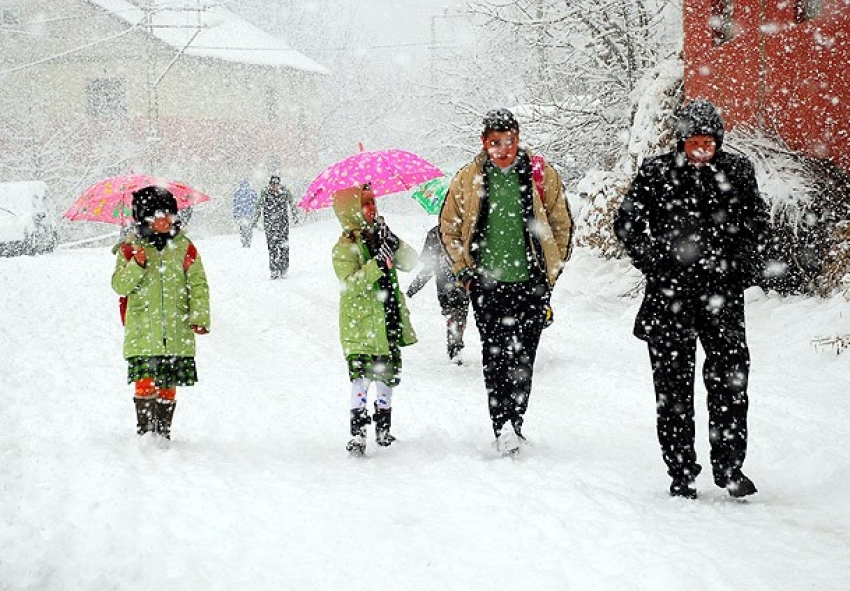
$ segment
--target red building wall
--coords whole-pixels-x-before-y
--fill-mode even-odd
[[[688,98],[704,96],[722,108],[725,122],[731,128],[741,124],[749,124],[779,136],[793,149],[817,158],[829,159],[850,174],[850,0],[824,0],[821,16],[801,23],[796,22],[797,1],[733,0],[733,38],[716,46],[712,26],[712,14],[720,3],[716,0],[684,0],[684,26],[685,92]]]

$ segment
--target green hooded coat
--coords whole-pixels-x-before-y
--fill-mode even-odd
[[[362,212],[362,191],[359,187],[335,193],[333,203],[335,212],[344,230],[333,250],[333,266],[341,285],[339,316],[340,338],[345,358],[354,355],[387,356],[391,352],[387,336],[387,322],[384,302],[378,282],[383,272],[370,254],[361,234],[368,226]],[[417,251],[399,239],[400,245],[393,262],[395,266],[388,271],[400,310],[401,336],[400,347],[415,344],[417,339],[410,321],[405,299],[398,285],[396,270],[411,271],[419,261]]]
[[[131,234],[126,241],[137,247],[143,245],[147,258],[146,268],[139,266],[133,258],[127,259],[121,251],[121,243],[115,248],[117,258],[112,280],[112,288],[117,294],[128,297],[123,352],[125,358],[144,356],[162,356],[195,357],[195,335],[191,328],[192,324],[210,329],[209,289],[201,257],[196,254],[192,263],[184,271],[184,259],[191,243],[182,233],[178,233],[162,251]]]

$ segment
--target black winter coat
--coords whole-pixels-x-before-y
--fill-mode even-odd
[[[737,302],[744,289],[756,283],[764,268],[764,251],[767,242],[768,220],[765,204],[759,193],[753,167],[747,158],[720,151],[710,163],[700,168],[690,166],[683,152],[675,151],[645,161],[623,201],[615,220],[615,232],[635,265],[647,278],[646,298],[636,324],[636,336],[648,338],[642,327],[667,323],[664,318],[648,318],[644,316],[674,314],[680,306],[672,301],[704,302],[717,294]],[[687,330],[690,323],[677,316],[671,323]]]
[[[451,263],[443,249],[438,225],[427,233],[425,242],[420,257],[422,267],[408,288],[407,295],[411,297],[423,288],[433,275],[435,278],[438,300],[443,311],[452,308],[465,308],[470,304],[465,290],[459,287],[451,267]]]

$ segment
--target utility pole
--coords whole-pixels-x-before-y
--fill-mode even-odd
[[[202,15],[206,8],[200,0],[196,0],[196,8],[187,6],[167,8],[171,11],[195,12],[197,17],[197,25],[159,25],[155,23],[155,16],[158,11],[157,0],[147,0],[141,8],[144,13],[142,28],[147,32],[147,38],[145,42],[146,50],[148,105],[146,146],[149,164],[149,173],[153,175],[159,168],[161,157],[160,145],[162,141],[159,118],[158,86],[163,79],[184,53],[187,48],[192,44],[197,36],[207,26],[203,24]],[[158,68],[157,59],[158,47],[160,43],[154,35],[155,29],[166,28],[186,28],[193,29],[194,33],[160,73]]]

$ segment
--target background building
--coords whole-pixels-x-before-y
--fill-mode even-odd
[[[850,80],[846,74],[850,56],[850,2],[846,0],[789,0],[785,2],[765,2],[761,0],[684,0],[684,19],[685,92],[689,98],[704,96],[722,107],[725,120],[731,126],[747,124],[779,137],[792,149],[816,158],[829,160],[850,174],[850,152],[846,147],[850,141]]]
[[[197,212],[208,225],[229,222],[230,194],[241,179],[248,178],[256,185],[266,181],[270,173],[279,173],[286,182],[298,184],[315,176],[318,120],[317,80],[328,72],[324,67],[289,47],[285,42],[206,0],[0,0],[0,105],[3,123],[0,137],[0,180],[47,180],[59,208],[63,210],[91,183],[106,176],[136,172],[181,180],[214,197]]]

